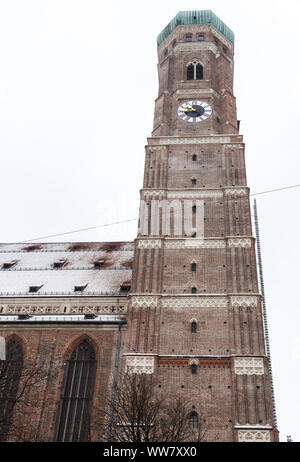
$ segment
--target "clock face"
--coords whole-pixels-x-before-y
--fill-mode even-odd
[[[200,101],[189,101],[180,105],[177,112],[179,117],[183,120],[190,122],[200,122],[205,120],[211,116],[212,112],[212,108],[208,103]]]

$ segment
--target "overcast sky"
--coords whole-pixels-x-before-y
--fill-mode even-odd
[[[235,92],[241,129],[246,145],[248,183],[253,193],[300,183],[299,160],[300,5],[299,0],[278,1],[274,0],[207,0],[123,1],[103,2],[96,0],[0,0],[0,185],[1,189],[0,242],[16,242],[68,231],[137,217],[139,194],[143,179],[144,147],[152,129],[154,100],[157,96],[156,36],[180,10],[210,9],[235,32]],[[260,223],[263,259],[279,428],[283,442],[290,433],[295,441],[300,441],[299,417],[300,413],[299,386],[300,377],[299,252],[299,188],[257,196]],[[89,241],[134,240],[138,222],[133,222],[60,237],[48,240]]]

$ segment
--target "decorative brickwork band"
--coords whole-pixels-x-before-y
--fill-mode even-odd
[[[228,244],[229,248],[251,248],[251,239],[249,238],[243,238],[239,239],[231,238],[232,239],[228,239]]]
[[[224,239],[200,239],[194,238],[192,239],[186,239],[182,240],[178,239],[167,239],[165,242],[165,248],[167,249],[171,249],[194,248],[224,248],[226,247],[226,243]]]
[[[241,442],[270,442],[271,440],[270,435],[270,431],[268,430],[252,430],[248,429],[250,430],[238,430],[238,441]]]
[[[134,307],[143,308],[143,307],[147,308],[156,307],[158,302],[158,297],[156,296],[133,296],[132,299],[132,306]]]
[[[220,308],[227,307],[228,304],[227,297],[221,296],[193,296],[189,297],[181,296],[169,296],[161,299],[161,306],[165,308],[173,307],[175,308],[180,307],[178,308],[201,307],[215,307]]]
[[[153,374],[154,370],[154,357],[152,356],[127,356],[126,361],[126,369],[128,373],[133,374]]]
[[[233,307],[257,307],[258,299],[258,297],[256,296],[232,296],[231,298],[231,302]]]
[[[161,240],[157,239],[141,239],[139,240],[138,241],[138,248],[141,249],[148,249],[161,248],[162,244]]]
[[[225,190],[225,195],[247,195],[248,193],[248,189],[244,188],[228,188],[226,189]]]
[[[170,137],[156,137],[149,140],[149,145],[153,142],[158,145],[163,145],[194,144],[216,144],[231,143],[231,136],[213,136],[213,135],[209,137],[202,136],[196,137],[176,137],[178,136]]]
[[[235,374],[240,375],[263,375],[264,373],[264,367],[263,358],[243,357],[239,357],[241,358],[235,358],[234,361],[234,368]]]
[[[163,197],[165,192],[164,190],[150,189],[144,190],[142,190],[142,195],[144,198],[155,197]]]
[[[190,199],[213,198],[222,198],[223,196],[223,191],[219,190],[205,189],[207,190],[201,189],[197,189],[193,190],[169,190],[167,193],[167,198],[170,199],[181,199],[183,198]]]

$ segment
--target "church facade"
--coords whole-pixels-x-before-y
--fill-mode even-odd
[[[103,407],[104,398],[112,393],[113,380],[125,369],[134,373],[153,374],[161,390],[171,396],[181,394],[189,399],[195,424],[201,409],[207,423],[206,441],[278,441],[278,433],[275,423],[271,380],[265,346],[261,301],[258,284],[254,237],[252,231],[249,197],[245,166],[245,149],[236,114],[236,102],[233,92],[234,36],[231,30],[210,11],[180,12],[158,36],[158,67],[159,89],[155,107],[153,131],[147,142],[138,234],[135,242],[86,243],[2,244],[0,250],[0,336],[5,339],[7,358],[16,348],[20,354],[22,368],[29,360],[42,365],[44,379],[35,390],[36,397],[30,413],[25,413],[26,427],[24,439],[31,441],[76,441],[88,438],[82,420],[86,409],[90,409],[92,423],[94,410]],[[90,440],[105,440],[105,434],[90,427]],[[10,439],[10,429],[2,429],[2,439]]]

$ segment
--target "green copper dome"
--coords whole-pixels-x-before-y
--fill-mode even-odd
[[[217,29],[229,40],[234,44],[234,33],[210,10],[202,10],[198,11],[180,11],[170,22],[157,37],[157,44],[160,45],[171,33],[176,27],[180,25],[195,24],[211,24]]]

